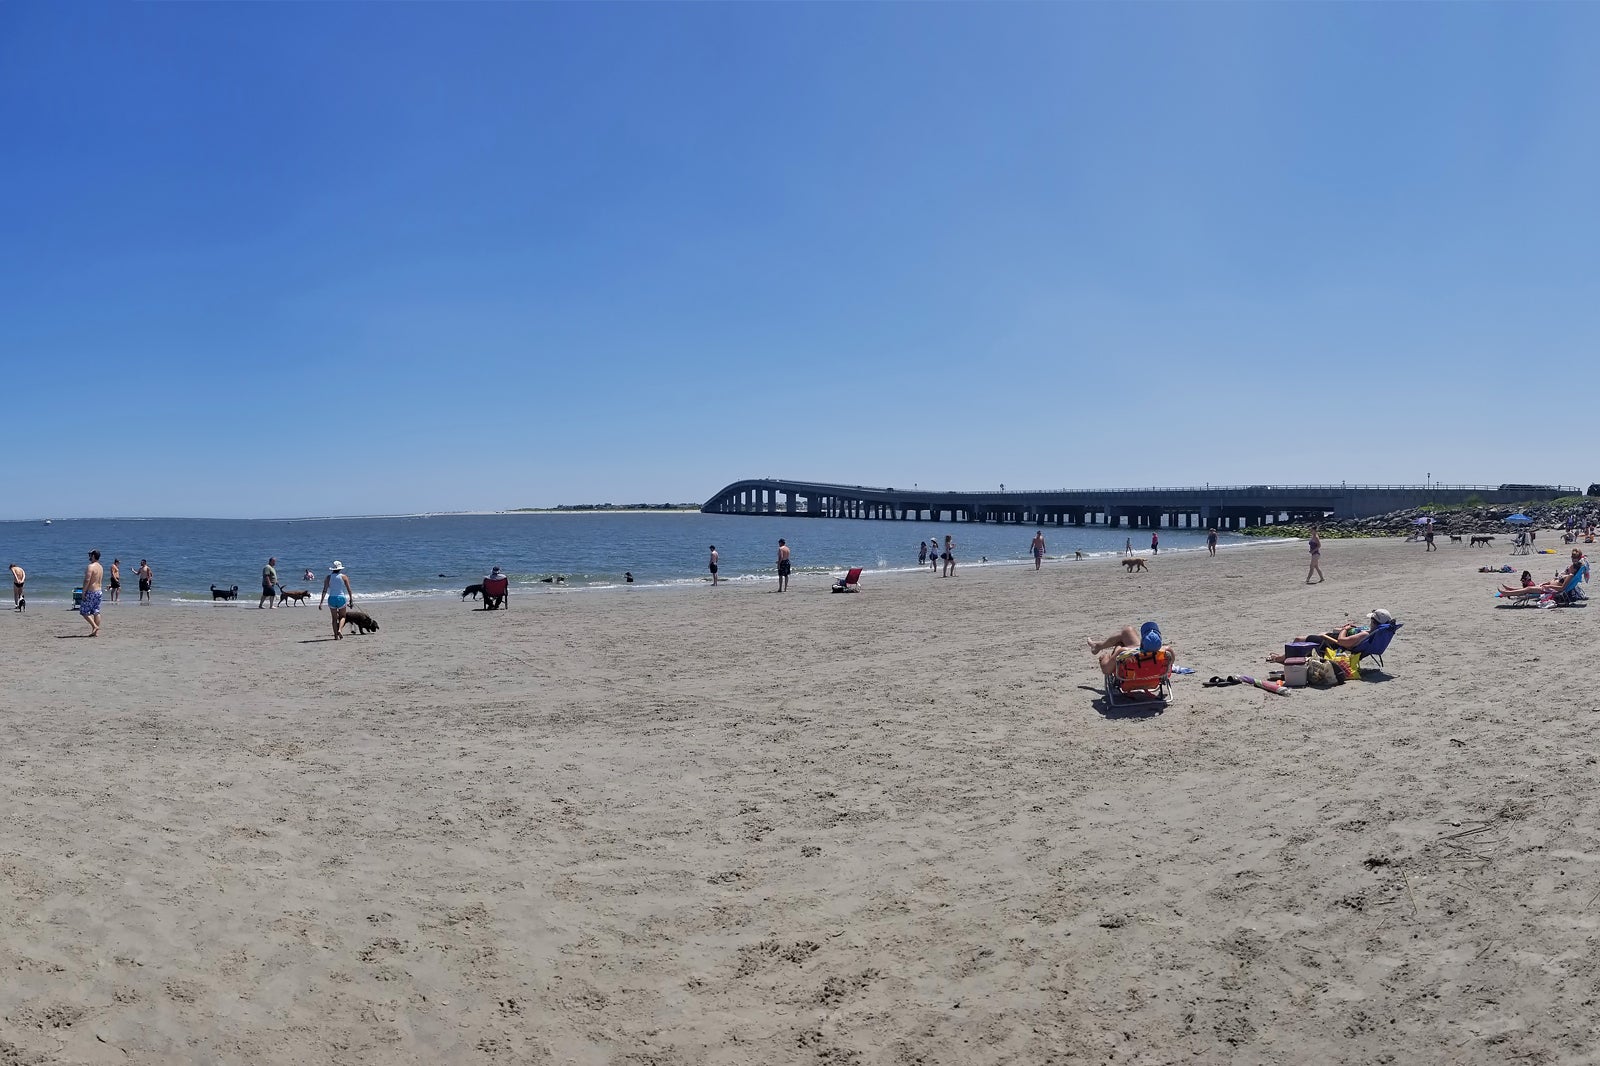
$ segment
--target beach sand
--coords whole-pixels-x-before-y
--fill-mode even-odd
[[[1327,541],[1324,584],[1306,587],[1303,544],[1163,555],[1134,576],[1109,559],[865,578],[861,595],[835,596],[815,577],[780,596],[767,586],[514,595],[510,611],[486,615],[454,600],[370,605],[383,631],[333,644],[316,609],[113,605],[101,639],[62,608],[0,619],[5,678],[0,724],[0,1063],[617,1063],[621,1064],[1466,1063],[1594,1061],[1600,891],[1593,610],[1497,610],[1485,562],[1554,571],[1565,559],[1389,541]],[[1200,685],[1211,674],[1256,673],[1287,638],[1382,606],[1406,623],[1377,679],[1288,696]],[[1106,717],[1083,638],[1153,617],[1190,667],[1165,714]]]

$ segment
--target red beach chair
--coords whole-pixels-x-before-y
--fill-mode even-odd
[[[830,590],[835,593],[859,592],[859,581],[862,571],[862,567],[850,568],[845,577],[836,581]]]
[[[502,577],[494,580],[485,580],[482,584],[482,593],[484,605],[484,610],[490,611],[509,606],[509,578]]]

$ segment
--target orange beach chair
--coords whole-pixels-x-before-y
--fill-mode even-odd
[[[1131,648],[1117,656],[1112,673],[1106,676],[1106,702],[1109,707],[1123,706],[1135,703],[1169,702],[1171,697],[1171,680],[1175,657],[1171,649],[1165,647],[1150,653]]]

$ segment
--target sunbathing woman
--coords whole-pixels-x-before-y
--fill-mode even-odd
[[[1524,570],[1522,587],[1501,586],[1499,596],[1505,598],[1520,598],[1559,593],[1576,572],[1581,571],[1588,563],[1579,549],[1572,549],[1570,566],[1553,580],[1539,584],[1532,583],[1530,573]]]
[[[1349,650],[1361,645],[1370,635],[1373,628],[1392,623],[1394,618],[1386,609],[1377,608],[1367,616],[1367,625],[1348,620],[1339,629],[1323,633],[1310,634],[1295,638],[1295,642],[1318,644],[1325,648]],[[1275,653],[1268,656],[1268,662],[1281,663],[1285,660],[1282,653]]]

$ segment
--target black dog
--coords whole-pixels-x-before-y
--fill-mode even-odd
[[[376,620],[364,612],[352,609],[346,611],[345,620],[353,629],[365,634],[369,634],[378,631],[380,627]]]
[[[478,598],[482,592],[482,584],[471,584],[465,588],[460,597],[465,600],[469,595],[473,598]]]
[[[1487,546],[1492,545],[1495,537],[1487,535],[1474,535],[1470,537],[1469,546]]]
[[[1463,539],[1460,535],[1448,534],[1449,541],[1453,543],[1461,543]]]
[[[211,589],[214,602],[220,600],[237,600],[238,594],[238,585],[232,586],[231,589],[220,589],[216,586],[212,584]]]

